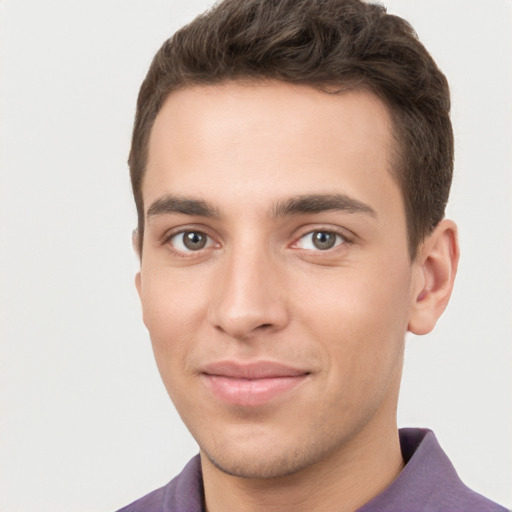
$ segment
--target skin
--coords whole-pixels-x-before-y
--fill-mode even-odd
[[[423,334],[433,328],[450,295],[458,259],[455,225],[445,220],[422,245],[414,262],[409,259],[405,215],[400,191],[392,176],[393,154],[390,115],[378,97],[362,90],[330,95],[302,86],[274,82],[254,84],[229,83],[185,88],[170,95],[157,116],[150,139],[148,164],[142,188],[146,215],[141,266],[136,282],[159,371],[172,401],[200,447],[207,509],[211,511],[355,510],[383,490],[403,468],[395,419],[406,331]],[[243,364],[258,361],[277,362],[306,372],[300,384],[259,405],[226,403],[205,384],[204,369],[209,363],[228,360]],[[290,208],[291,201],[313,195],[324,198],[319,212],[303,206]],[[203,248],[185,246],[183,231],[207,240]],[[313,232],[334,241],[333,247],[319,250],[312,237]],[[325,195],[345,199],[340,208],[326,207]]]

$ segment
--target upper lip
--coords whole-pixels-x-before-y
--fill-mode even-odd
[[[302,369],[291,367],[287,365],[271,361],[261,361],[246,363],[231,361],[219,361],[205,365],[202,369],[202,373],[213,376],[219,376],[231,378],[248,379],[256,379],[303,376],[310,373]]]

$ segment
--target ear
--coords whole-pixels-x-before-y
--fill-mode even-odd
[[[141,261],[140,247],[139,238],[139,233],[137,229],[135,229],[132,233],[132,245],[135,252],[139,258],[139,261]],[[136,273],[135,278],[135,285],[140,298],[141,292],[141,275],[140,271]]]
[[[413,264],[414,269],[413,278],[414,293],[408,327],[409,332],[420,335],[426,334],[431,331],[448,304],[453,287],[460,253],[457,235],[457,227],[453,221],[445,219],[441,221],[431,235],[426,238],[419,248],[416,258]]]
[[[141,273],[140,271],[136,273],[135,278],[135,285],[140,299],[141,295]]]

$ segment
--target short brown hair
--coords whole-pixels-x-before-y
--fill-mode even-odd
[[[342,91],[348,88],[366,87],[379,96],[388,106],[393,122],[397,157],[393,174],[401,189],[405,209],[411,258],[415,257],[417,247],[443,217],[451,184],[453,169],[453,134],[449,115],[450,99],[447,80],[423,45],[419,41],[413,28],[402,18],[388,14],[383,6],[356,0],[224,0],[180,30],[164,43],[155,56],[139,93],[129,161],[132,186],[138,214],[139,248],[141,252],[144,226],[144,208],[141,188],[146,164],[149,138],[154,121],[164,101],[172,91],[189,85],[214,84],[229,80],[276,80],[315,87],[325,92]]]

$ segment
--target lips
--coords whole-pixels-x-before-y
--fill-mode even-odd
[[[216,398],[229,404],[248,407],[261,405],[274,400],[290,392],[303,382],[308,376],[310,372],[273,362],[259,362],[244,364],[228,361],[222,361],[205,366],[201,374],[203,382]]]

